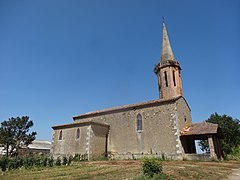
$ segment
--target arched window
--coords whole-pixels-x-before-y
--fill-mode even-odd
[[[167,73],[168,72],[164,71],[164,74],[166,87],[168,87],[168,82]]]
[[[173,80],[174,86],[176,86],[175,73],[174,69],[173,71]]]
[[[143,115],[139,114],[137,116],[137,131],[141,131],[142,129],[142,116]]]
[[[59,140],[62,140],[62,129],[59,134]]]
[[[76,139],[79,139],[80,137],[80,129],[78,128],[76,132]]]

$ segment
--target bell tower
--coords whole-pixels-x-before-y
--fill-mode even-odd
[[[159,96],[160,99],[169,99],[180,96],[183,96],[182,82],[181,77],[181,70],[180,65],[176,59],[175,60],[173,52],[172,50],[167,32],[166,26],[164,21],[163,19],[162,28],[162,45],[161,50],[160,63],[156,65],[155,66],[154,71],[158,78]]]

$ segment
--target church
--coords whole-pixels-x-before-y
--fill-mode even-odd
[[[73,122],[68,124],[58,125],[52,127],[53,131],[52,146],[51,152],[54,157],[75,155],[76,154],[86,154],[89,159],[102,156],[106,156],[115,159],[125,159],[140,158],[144,156],[163,156],[173,159],[184,159],[182,158],[196,159],[200,157],[196,153],[195,140],[208,140],[210,153],[202,156],[207,156],[207,158],[222,158],[221,144],[220,140],[222,136],[221,130],[218,125],[204,122],[193,124],[191,116],[191,110],[183,94],[182,80],[181,75],[181,68],[179,63],[175,58],[171,46],[164,20],[162,26],[162,43],[160,61],[154,68],[154,72],[157,76],[159,91],[159,99],[133,104],[110,108],[78,115],[73,117]]]

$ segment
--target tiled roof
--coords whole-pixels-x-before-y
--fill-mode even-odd
[[[83,126],[86,125],[93,124],[101,126],[109,127],[109,125],[105,123],[95,122],[92,120],[81,120],[80,122],[78,121],[74,121],[76,122],[61,125],[57,125],[52,127],[54,129],[59,129],[73,127]]]
[[[173,102],[181,98],[182,98],[186,101],[183,97],[179,96],[171,99],[162,99],[152,100],[147,102],[143,102],[139,103],[126,105],[110,108],[96,111],[90,112],[84,114],[73,116],[73,118],[74,120],[79,119],[81,119],[94,116],[106,114],[122,111],[135,109],[138,108],[154,106],[166,103]]]
[[[181,136],[194,135],[202,135],[213,134],[217,134],[219,129],[219,128],[218,124],[209,123],[204,121],[204,122],[192,124],[190,126],[183,128],[181,132]]]

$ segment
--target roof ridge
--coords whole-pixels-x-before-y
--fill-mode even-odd
[[[112,107],[113,108],[108,108],[100,110],[93,111],[85,113],[86,114],[81,114],[73,116],[74,121],[76,118],[80,118],[88,116],[98,115],[99,114],[111,112],[115,111],[119,111],[125,109],[137,108],[138,107],[148,105],[153,105],[157,103],[162,103],[166,102],[175,101],[182,97],[183,98],[185,97],[179,96],[177,97],[176,97],[169,99],[157,99],[144,102],[141,102],[132,104],[128,104],[120,106]]]

